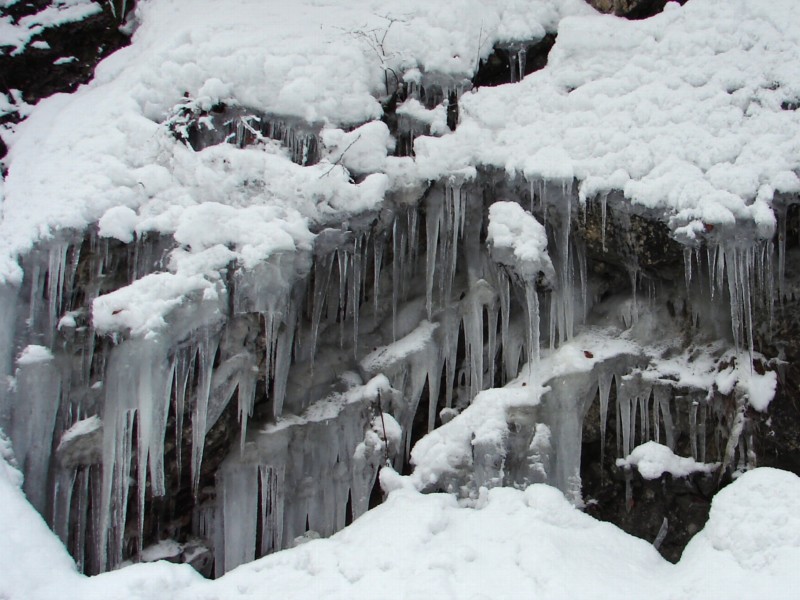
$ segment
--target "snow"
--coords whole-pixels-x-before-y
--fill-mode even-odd
[[[331,161],[342,164],[353,173],[360,174],[379,172],[385,170],[387,152],[394,149],[394,142],[386,124],[380,121],[373,121],[348,132],[338,129],[326,129],[322,131],[321,136],[322,141],[331,153]]]
[[[102,428],[103,424],[101,419],[97,416],[91,416],[91,417],[78,421],[66,431],[64,433],[61,437],[59,447],[68,445],[69,443],[78,438],[86,436],[95,432]]]
[[[495,260],[505,261],[496,257],[503,250],[511,251],[514,260],[509,264],[529,279],[541,271],[545,274],[545,278],[552,281],[555,276],[553,265],[547,252],[547,236],[544,227],[528,212],[515,202],[496,202],[489,207],[489,221],[487,233],[487,241],[491,246]]]
[[[520,83],[467,93],[460,100],[460,128],[451,136],[417,139],[416,155],[420,170],[430,177],[475,164],[491,165],[534,181],[538,179],[578,179],[583,201],[613,189],[622,189],[629,200],[672,216],[671,225],[675,230],[693,224],[728,225],[752,222],[761,224],[760,237],[770,237],[775,230],[767,215],[773,192],[796,185],[787,174],[797,170],[799,118],[795,111],[781,109],[781,103],[796,97],[800,84],[800,74],[792,67],[798,60],[797,28],[792,2],[761,3],[749,0],[701,0],[643,21],[627,21],[610,17],[571,17],[563,20],[546,69],[533,74]],[[684,229],[685,241],[696,241],[697,234]]]
[[[648,542],[631,537],[610,524],[599,522],[575,509],[555,488],[536,484],[523,491],[504,488],[484,490],[479,503],[459,503],[450,495],[438,494],[423,495],[401,484],[399,475],[384,469],[380,480],[396,484],[387,501],[329,539],[316,539],[245,565],[215,581],[205,581],[188,566],[162,562],[134,565],[90,579],[79,575],[53,534],[26,502],[15,480],[3,474],[17,472],[0,455],[0,488],[4,509],[0,514],[0,557],[4,566],[0,590],[10,600],[93,598],[255,598],[263,596],[265,586],[279,598],[372,598],[378,590],[381,597],[508,598],[531,594],[544,600],[576,597],[594,599],[646,596],[657,599],[692,597],[739,599],[757,597],[792,598],[800,579],[795,568],[800,551],[800,520],[795,511],[800,481],[793,473],[761,468],[744,474],[715,497],[707,525],[690,543],[677,566],[665,562]],[[41,577],[41,564],[47,564],[47,577]]]
[[[10,461],[13,456],[9,441],[0,429],[0,528],[0,594],[11,600],[18,600],[53,597],[64,592],[58,589],[61,585],[75,583],[78,579],[77,571],[71,558],[64,547],[48,527],[44,520],[33,508],[21,491],[22,475]],[[43,577],[43,565],[47,566],[48,577]],[[49,591],[44,591],[55,583]]]
[[[380,205],[389,182],[375,174],[359,185],[351,185],[348,171],[330,166],[338,161],[358,172],[373,173],[380,169],[391,143],[385,125],[377,121],[384,67],[400,73],[413,68],[465,78],[471,75],[479,57],[486,57],[495,41],[532,40],[554,30],[562,16],[593,12],[581,0],[528,2],[505,0],[491,4],[462,0],[439,6],[418,0],[404,4],[402,12],[389,16],[381,2],[361,0],[344,4],[314,0],[296,3],[231,0],[225,11],[214,1],[145,2],[137,5],[138,28],[132,44],[99,64],[94,81],[71,95],[54,96],[39,103],[33,117],[3,136],[9,146],[0,250],[0,279],[19,282],[20,273],[12,261],[58,229],[82,228],[101,219],[102,234],[129,240],[133,230],[172,233],[183,209],[210,201],[237,206],[264,205],[290,207],[312,221],[323,221],[335,214],[359,212]],[[293,168],[284,153],[224,146],[193,153],[172,137],[163,123],[186,101],[205,111],[220,102],[323,127],[332,149],[321,166]],[[383,50],[377,53],[369,40],[387,33]],[[100,6],[77,1],[73,9]],[[341,126],[355,126],[361,129],[344,133]],[[123,207],[137,213],[138,224]]]
[[[17,358],[17,363],[19,366],[30,365],[37,363],[49,361],[53,360],[54,357],[51,351],[46,347],[38,345],[29,345],[23,349]]]
[[[217,294],[209,281],[200,276],[185,277],[168,273],[155,273],[141,278],[129,286],[96,298],[93,304],[93,325],[99,333],[128,330],[134,335],[146,335],[164,329],[167,325],[166,317],[177,307],[188,301],[190,295],[201,299],[216,300]]]
[[[393,343],[375,350],[362,359],[361,366],[367,372],[373,373],[383,371],[395,364],[404,361],[411,356],[424,350],[432,339],[438,324],[423,320],[412,332]]]
[[[698,462],[690,458],[676,456],[669,447],[651,441],[638,446],[625,458],[617,459],[616,463],[617,467],[636,467],[637,471],[646,479],[651,480],[660,478],[664,473],[668,473],[675,477],[685,477],[694,473],[713,473],[719,466],[718,462],[709,464]]]

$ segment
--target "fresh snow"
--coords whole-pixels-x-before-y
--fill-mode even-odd
[[[660,478],[664,473],[668,473],[675,477],[685,477],[693,473],[711,473],[720,466],[716,463],[709,464],[698,462],[691,458],[676,456],[667,446],[651,441],[638,446],[626,458],[618,459],[615,464],[619,467],[635,467],[642,477],[649,480]]]
[[[542,271],[551,282],[555,277],[553,265],[547,252],[547,236],[544,226],[516,202],[500,201],[491,205],[489,209],[489,222],[487,232],[487,241],[491,246],[493,258],[512,267],[526,280],[535,279],[538,272]],[[506,253],[511,253],[507,258]]]

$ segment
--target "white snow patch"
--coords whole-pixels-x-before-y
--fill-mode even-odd
[[[211,299],[216,298],[217,293],[210,282],[201,276],[186,277],[168,273],[157,273],[146,276],[123,288],[96,298],[93,303],[92,314],[92,322],[98,333],[129,330],[133,335],[143,335],[163,329],[167,325],[166,318],[171,311],[185,302],[192,296]]]
[[[616,460],[616,466],[628,468],[635,467],[643,478],[650,480],[659,478],[665,473],[669,473],[675,477],[685,477],[694,473],[711,473],[718,467],[720,463],[704,463],[698,462],[691,458],[676,456],[671,449],[654,441],[650,441],[634,448],[628,457]]]
[[[78,421],[62,434],[59,447],[63,446],[75,439],[92,433],[102,428],[103,424],[102,420],[97,416],[91,416],[91,417]]]
[[[46,347],[39,345],[29,345],[23,349],[17,358],[17,365],[22,366],[29,365],[53,360],[54,357],[51,351]]]
[[[531,278],[541,271],[552,282],[554,278],[554,269],[547,250],[547,237],[545,229],[532,215],[515,202],[500,201],[491,205],[489,209],[489,222],[487,230],[487,241],[491,247],[494,259],[503,262],[507,261],[505,254],[497,251],[510,250],[514,259],[510,264],[519,274]]]

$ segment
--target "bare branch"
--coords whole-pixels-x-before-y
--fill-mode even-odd
[[[359,141],[361,137],[360,133],[342,152],[335,162],[334,161],[329,169],[319,177],[320,179],[329,175],[337,165],[340,165],[345,155],[353,145]]]

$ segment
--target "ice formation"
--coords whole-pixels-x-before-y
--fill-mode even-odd
[[[598,16],[581,1],[412,2],[406,16],[376,15],[371,2],[316,3],[308,15],[286,2],[237,1],[237,10],[215,11],[215,2],[141,2],[134,44],[102,63],[91,86],[45,100],[9,137],[0,249],[0,426],[9,435],[26,494],[88,574],[114,568],[166,534],[205,539],[213,549],[217,576],[272,551],[337,532],[369,508],[380,465],[413,471],[404,484],[481,503],[487,488],[551,483],[580,507],[583,421],[595,406],[602,457],[643,468],[642,449],[657,449],[669,473],[745,471],[756,465],[748,411],[766,411],[777,386],[776,362],[760,353],[785,292],[787,210],[800,192],[797,111],[782,108],[800,89],[800,78],[786,65],[798,59],[789,2],[698,0],[638,24]],[[512,54],[511,84],[471,91],[471,77],[496,45]],[[549,68],[525,77],[525,47],[558,30]],[[173,531],[164,525],[179,509],[192,516]],[[394,101],[397,129],[379,120]]]

